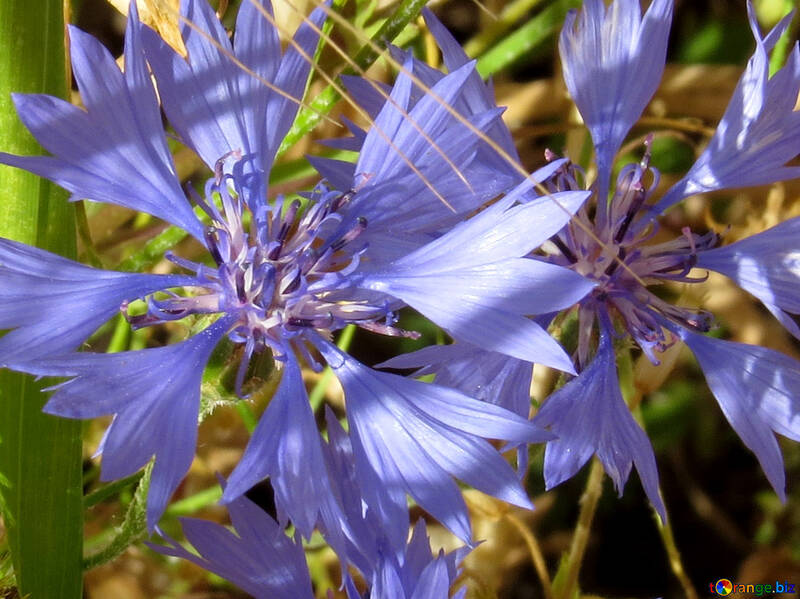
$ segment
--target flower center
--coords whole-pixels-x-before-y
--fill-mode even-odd
[[[669,241],[653,242],[658,232],[656,223],[640,231],[631,225],[651,210],[646,201],[658,184],[659,172],[650,165],[650,139],[647,139],[645,155],[640,163],[627,165],[619,173],[613,195],[609,202],[607,223],[599,223],[591,216],[592,204],[585,205],[568,225],[552,239],[551,261],[570,268],[598,283],[592,294],[582,301],[584,321],[591,312],[596,317],[619,322],[654,362],[653,349],[662,351],[674,342],[668,326],[670,322],[699,331],[710,330],[711,314],[673,305],[659,297],[652,289],[669,281],[688,283],[703,282],[707,277],[691,277],[690,272],[697,262],[697,252],[717,246],[720,238],[712,232],[700,236],[687,228],[682,229],[682,236]],[[567,162],[549,182],[549,191],[554,192],[582,189],[583,172],[573,164]],[[587,355],[591,324],[583,322],[580,330],[579,355]],[[601,202],[598,189],[588,202]],[[650,185],[645,184],[645,178],[652,178]],[[547,159],[552,160],[554,155],[548,152]]]
[[[271,204],[265,201],[263,180],[260,174],[245,174],[239,160],[232,174],[222,174],[222,168],[206,184],[205,199],[195,195],[194,200],[210,218],[211,223],[206,229],[206,243],[215,266],[190,261],[172,254],[166,255],[172,262],[195,273],[198,282],[194,294],[184,296],[173,293],[166,299],[148,298],[147,314],[127,317],[135,328],[180,319],[192,314],[223,314],[233,321],[228,337],[236,343],[245,344],[245,363],[253,354],[269,349],[279,361],[294,347],[305,353],[301,338],[310,331],[330,332],[351,324],[384,334],[418,337],[417,333],[395,329],[397,303],[383,294],[351,287],[348,277],[358,266],[368,245],[360,238],[367,226],[365,218],[349,216],[346,208],[356,192],[340,193],[320,186],[304,201],[284,202],[281,197]]]

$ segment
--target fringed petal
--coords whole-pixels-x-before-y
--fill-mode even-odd
[[[329,529],[330,542],[338,552],[343,553],[343,539],[335,534],[340,530],[336,525],[340,519],[339,508],[332,495],[330,481],[322,451],[322,442],[309,405],[299,366],[294,358],[289,358],[285,363],[280,385],[254,432],[242,458],[230,477],[223,501],[233,501],[262,479],[269,477],[274,490],[279,519],[284,525],[289,518],[305,538],[309,539],[318,521],[324,521]]]
[[[458,339],[490,351],[572,372],[573,368],[567,355],[542,328],[525,316],[566,308],[583,298],[593,287],[593,283],[571,271],[530,259],[516,257],[526,255],[538,240],[527,242],[527,233],[541,222],[543,208],[553,207],[546,197],[542,203],[536,201],[506,210],[508,203],[504,200],[418,250],[375,271],[364,271],[356,284],[393,296],[412,306]],[[566,210],[552,208],[552,220],[566,222],[571,211],[577,210],[587,193],[570,193],[562,195],[562,208],[568,203]]]
[[[767,184],[800,176],[800,166],[784,166],[800,153],[797,142],[800,131],[800,112],[794,111],[795,101],[800,91],[800,51],[796,43],[784,66],[769,78],[769,51],[791,20],[792,14],[786,17],[762,40],[752,5],[748,1],[748,11],[752,30],[756,41],[756,49],[739,81],[727,108],[709,144],[684,178],[666,193],[655,206],[655,213],[662,212],[688,195],[718,190]]]
[[[496,406],[472,399],[452,390],[370,370],[321,339],[316,344],[344,386],[357,472],[368,504],[374,503],[375,487],[384,487],[395,502],[404,500],[405,493],[410,494],[428,511],[464,540],[470,541],[469,523],[462,498],[451,477],[455,476],[483,491],[518,505],[529,506],[528,499],[522,491],[512,469],[483,438],[487,437],[520,442],[537,442],[546,439],[546,433],[517,416]]]
[[[224,578],[258,599],[312,599],[314,595],[302,544],[286,536],[283,528],[267,514],[246,498],[241,497],[227,505],[237,534],[218,524],[197,519],[181,518],[182,526],[186,538],[199,554],[191,553],[170,537],[163,536],[169,545],[146,544],[152,549],[162,554],[182,558]]]
[[[129,476],[156,456],[147,502],[147,523],[150,530],[155,527],[169,500],[191,464],[196,444],[201,379],[206,364],[213,349],[226,332],[230,323],[223,318],[195,336],[175,345],[113,354],[74,354],[58,358],[40,360],[32,371],[37,374],[75,377],[57,387],[44,409],[47,413],[70,418],[89,418],[114,413],[114,419],[104,439],[101,478],[107,481]]]
[[[17,156],[0,152],[0,163],[22,168],[49,179],[68,190],[76,197],[119,205],[150,214],[182,228],[204,243],[203,226],[194,214],[180,187],[161,123],[159,108],[146,68],[139,37],[140,25],[135,7],[131,11],[126,36],[126,73],[122,74],[111,55],[97,40],[74,27],[70,29],[71,51],[74,71],[87,112],[51,96],[16,94],[14,100],[20,118],[34,136],[53,156]]]
[[[782,501],[786,500],[783,459],[773,431],[800,442],[800,362],[771,349],[712,338],[682,330],[682,337],[695,355],[705,375],[706,379],[726,418],[748,448],[755,453],[769,481]]]
[[[720,248],[697,253],[697,266],[722,273],[734,281],[741,287],[762,301],[794,335],[798,337],[798,326],[787,313],[800,315],[800,217],[796,217],[760,233]]]
[[[197,285],[197,281],[192,277],[180,275],[159,275],[120,273],[91,268],[40,249],[10,240],[0,239],[0,329],[13,329],[0,339],[0,365],[30,372],[37,360],[73,351],[101,325],[119,312],[122,303],[170,287]]]
[[[534,422],[551,430],[559,438],[548,443],[545,452],[544,475],[548,490],[572,477],[594,453],[599,459],[621,495],[632,466],[635,465],[645,491],[662,518],[666,519],[665,510],[659,494],[658,474],[652,447],[646,434],[635,421],[621,394],[616,368],[614,351],[608,334],[604,332],[595,358],[580,375],[549,396],[535,417]]]
[[[603,198],[608,191],[614,157],[628,132],[640,116],[658,87],[664,68],[673,7],[673,0],[655,0],[642,19],[639,0],[615,0],[607,9],[602,0],[585,0],[580,16],[574,12],[568,15],[561,33],[559,44],[565,82],[590,132],[595,146],[598,171],[598,192]]]

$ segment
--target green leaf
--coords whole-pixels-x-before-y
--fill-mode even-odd
[[[1,488],[7,534],[20,595],[41,598],[80,598],[82,593],[82,554],[81,422],[44,415],[41,409],[47,397],[40,390],[53,382],[35,381],[30,377],[2,370],[0,374],[0,471],[7,480]],[[61,0],[1,0],[0,5],[0,128],[0,150],[21,154],[36,154],[42,151],[19,121],[10,98],[12,92],[43,93],[66,96],[66,65],[64,51],[64,23]],[[3,209],[0,213],[0,235],[39,246],[70,257],[75,257],[74,213],[65,192],[31,174],[7,167],[0,167],[0,195],[3,199]]]

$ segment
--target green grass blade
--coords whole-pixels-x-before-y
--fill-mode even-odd
[[[52,417],[40,413],[47,396],[39,391],[46,384],[3,370],[0,374],[0,472],[8,481],[2,489],[6,529],[20,595],[35,598],[80,598],[82,591],[82,498],[81,475],[81,423]],[[62,0],[1,0],[0,5],[0,128],[0,150],[23,154],[41,153],[40,149],[18,120],[10,98],[10,92],[42,92],[65,96],[66,90]],[[0,194],[4,206],[0,213],[0,235],[43,247],[68,256],[75,256],[74,215],[65,193],[45,181],[16,169],[0,167]]]
[[[477,64],[477,71],[485,78],[490,76],[531,52],[538,46],[559,30],[569,9],[581,7],[581,0],[558,0],[543,10],[511,34],[507,36],[480,57]]]

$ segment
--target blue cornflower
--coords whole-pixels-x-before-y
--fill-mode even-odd
[[[655,243],[656,216],[690,194],[772,182],[798,176],[800,168],[783,166],[798,155],[797,136],[800,132],[800,113],[792,111],[800,86],[800,52],[795,44],[786,65],[769,79],[768,52],[789,24],[789,16],[762,39],[750,3],[747,8],[757,46],[711,141],[684,178],[669,189],[657,203],[648,202],[659,180],[658,171],[649,165],[649,148],[641,162],[621,169],[609,200],[605,199],[614,154],[644,108],[660,79],[673,4],[667,0],[655,0],[642,19],[637,1],[618,0],[606,10],[600,1],[588,0],[577,26],[575,14],[567,20],[560,42],[566,83],[589,129],[596,148],[598,175],[593,187],[595,215],[585,206],[570,225],[554,237],[550,261],[570,268],[598,282],[596,288],[577,305],[578,335],[577,361],[582,374],[550,396],[534,420],[560,436],[546,446],[545,476],[549,487],[571,477],[594,452],[620,489],[633,461],[651,501],[663,512],[652,448],[625,405],[620,392],[613,357],[612,338],[627,334],[655,364],[659,353],[680,339],[693,351],[726,418],[756,456],[779,497],[785,499],[783,461],[773,431],[800,441],[800,362],[769,349],[704,336],[713,326],[713,316],[705,311],[679,307],[660,298],[649,288],[670,281],[690,284],[705,281],[690,272],[696,266],[723,273],[762,300],[795,335],[798,329],[786,312],[799,313],[800,272],[795,261],[798,250],[797,219],[731,245],[717,249],[720,239],[715,233],[697,234],[686,228],[681,238]],[[579,169],[565,166],[549,183],[551,190],[581,189]],[[594,358],[589,360],[594,330],[600,330]],[[612,36],[596,37],[598,31]]]
[[[160,111],[143,50],[148,45],[151,66],[167,60],[155,34],[139,24],[135,3],[131,6],[125,41],[125,72],[121,72],[111,55],[97,40],[75,28],[70,28],[72,66],[87,110],[45,95],[15,95],[19,117],[53,157],[0,155],[0,161],[45,176],[72,192],[74,197],[121,205],[157,216],[189,232],[208,249],[216,265],[195,264],[174,256],[171,260],[195,274],[161,276],[111,272],[89,268],[40,250],[5,240],[0,248],[3,326],[14,329],[0,340],[0,364],[27,372],[77,377],[60,386],[45,408],[49,413],[76,418],[116,415],[103,440],[102,479],[117,479],[136,471],[156,455],[148,503],[148,525],[153,527],[194,456],[201,375],[212,351],[226,334],[238,341],[254,312],[247,295],[260,282],[267,297],[291,293],[281,257],[303,249],[280,247],[280,226],[292,217],[261,201],[254,222],[262,231],[252,236],[242,227],[244,200],[265,193],[265,171],[298,107],[285,96],[300,97],[310,68],[301,55],[314,52],[325,11],[319,8],[297,32],[293,45],[282,56],[274,29],[251,2],[244,4],[238,17],[240,33],[232,46],[208,3],[192,0],[183,3],[182,14],[196,24],[183,32],[190,59],[176,58],[173,70],[186,85],[204,91],[193,100],[194,122],[177,119],[176,129],[216,173],[206,186],[207,199],[195,198],[214,223],[207,228],[195,214],[181,187],[167,146]],[[147,313],[129,318],[135,327],[173,320],[192,314],[223,314],[217,321],[200,333],[177,345],[116,354],[68,354],[121,308],[127,317],[127,302],[149,296]],[[258,242],[260,251],[277,253],[276,268],[253,269],[250,238]],[[275,323],[267,320],[261,336],[249,335],[245,350],[250,353],[272,341],[267,333]],[[263,87],[256,91],[251,78],[228,58],[236,53],[239,61],[282,93]],[[168,113],[174,104],[184,105],[184,96],[172,96],[164,85],[160,95]],[[160,301],[150,294],[178,287],[191,291],[183,296],[171,291]],[[322,219],[317,213],[304,221],[313,232]],[[336,259],[322,256],[307,266]],[[341,242],[348,232],[341,232],[331,242]],[[212,199],[221,195],[221,209]],[[270,135],[275,127],[282,137]]]
[[[155,277],[95,270],[13,242],[0,242],[0,273],[3,326],[14,329],[0,341],[0,364],[28,372],[73,377],[58,387],[45,408],[49,413],[75,418],[115,415],[103,441],[102,479],[119,479],[155,458],[147,509],[148,526],[152,529],[193,459],[202,372],[215,346],[226,337],[239,346],[241,361],[235,385],[240,392],[251,356],[267,353],[282,369],[282,379],[226,489],[225,501],[232,501],[265,476],[271,477],[280,522],[290,519],[305,538],[317,525],[332,532],[340,519],[319,435],[302,381],[297,353],[315,368],[317,351],[334,370],[345,390],[357,472],[366,502],[381,506],[381,516],[407,527],[406,493],[467,542],[470,538],[469,520],[454,476],[516,505],[530,505],[513,472],[487,438],[518,444],[548,440],[552,436],[523,417],[438,385],[428,385],[368,369],[330,343],[330,333],[352,323],[379,334],[414,335],[396,328],[395,310],[411,304],[457,337],[521,359],[573,371],[565,351],[525,315],[562,309],[584,296],[593,283],[563,267],[520,258],[564,225],[589,194],[583,190],[558,194],[562,209],[541,198],[513,208],[514,194],[442,236],[454,218],[441,197],[464,215],[498,192],[498,182],[470,175],[480,139],[472,132],[497,127],[500,110],[481,105],[457,118],[448,110],[474,82],[474,63],[466,63],[438,80],[429,94],[412,93],[411,78],[402,74],[363,140],[359,159],[338,191],[321,184],[302,202],[267,201],[268,172],[278,145],[295,115],[312,56],[326,8],[315,10],[282,56],[273,26],[250,1],[242,5],[232,46],[209,6],[203,0],[185,0],[182,9],[188,60],[178,56],[139,22],[133,5],[126,35],[124,74],[99,42],[75,29],[71,32],[73,65],[87,111],[46,96],[16,96],[20,117],[53,157],[23,157],[0,154],[0,160],[50,178],[80,197],[127,206],[158,216],[190,232],[208,250],[209,259],[198,263],[169,253],[168,259],[190,274]],[[115,354],[69,353],[120,307],[133,326],[142,327],[197,316],[212,323],[180,344]],[[164,110],[180,136],[214,171],[202,194],[189,193],[211,224],[204,226],[181,191],[166,143],[146,60],[155,73]],[[128,301],[147,298],[146,313],[128,316]],[[520,233],[542,225],[540,237],[517,242]],[[195,90],[195,101],[186,103],[184,89]],[[556,162],[537,175],[540,179],[559,167]],[[259,75],[257,83],[240,65]],[[24,338],[22,352],[12,342]]]
[[[597,283],[569,312],[577,315],[578,338],[575,359],[579,375],[549,397],[533,420],[558,435],[547,444],[543,470],[548,489],[573,476],[593,454],[598,456],[620,493],[634,464],[648,496],[661,513],[665,513],[658,492],[658,474],[651,444],[623,400],[616,368],[613,339],[629,337],[656,364],[659,353],[681,339],[692,349],[726,418],[757,457],[779,497],[785,498],[783,462],[773,431],[800,441],[800,363],[774,350],[707,337],[714,320],[708,312],[672,305],[650,289],[670,281],[691,284],[706,280],[690,273],[695,266],[720,272],[757,297],[798,338],[800,330],[791,315],[800,314],[799,219],[793,219],[754,236],[723,247],[715,233],[697,234],[685,228],[681,237],[670,241],[655,242],[658,215],[690,194],[779,181],[800,175],[800,168],[784,165],[797,156],[800,113],[792,111],[800,88],[800,54],[796,45],[783,68],[769,79],[768,53],[789,23],[788,16],[763,39],[748,4],[756,48],[712,140],[684,178],[669,189],[658,202],[650,202],[660,176],[650,164],[649,140],[641,163],[624,166],[611,187],[613,161],[623,141],[655,92],[662,74],[672,11],[672,0],[654,0],[643,17],[637,0],[616,0],[607,8],[601,0],[586,0],[582,13],[569,13],[559,42],[566,84],[590,132],[595,147],[597,178],[588,188],[594,194],[564,229],[550,239],[543,252],[531,258],[566,267]],[[388,361],[394,367],[421,367],[437,374],[437,381],[525,414],[528,410],[526,364],[473,346],[457,344],[443,349],[432,348]],[[559,162],[559,169],[545,184],[553,194],[586,189],[584,172],[572,163]],[[540,317],[542,325],[567,315],[563,312]]]

